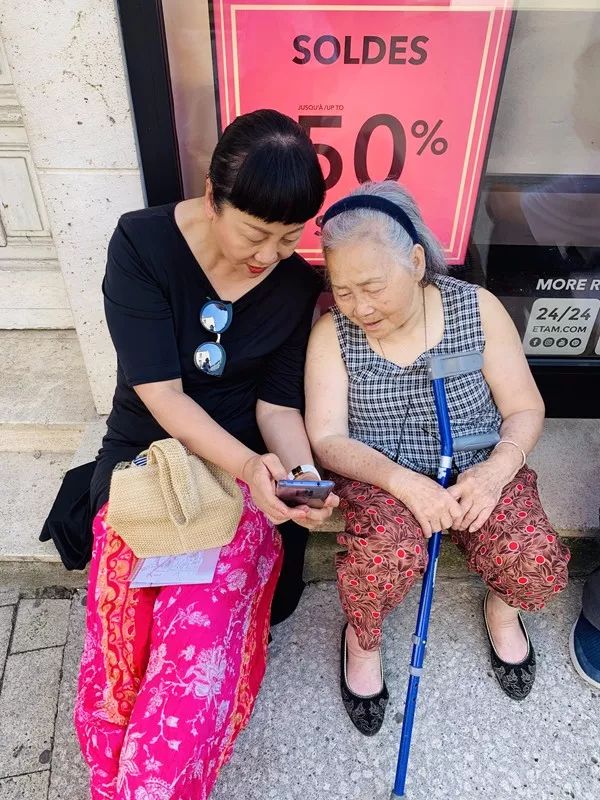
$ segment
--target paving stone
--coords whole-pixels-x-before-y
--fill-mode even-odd
[[[0,607],[12,605],[16,605],[19,599],[19,592],[15,589],[7,589],[0,589]]]
[[[12,627],[14,612],[13,606],[6,606],[4,607],[0,607],[0,680],[4,671],[5,661],[8,649]]]
[[[526,615],[526,622],[538,654],[538,674],[532,694],[524,703],[514,703],[502,693],[491,672],[488,647],[481,616],[483,585],[476,579],[439,580],[430,629],[428,653],[421,685],[406,793],[410,800],[583,800],[600,797],[600,743],[598,735],[600,692],[585,684],[572,669],[568,652],[569,630],[580,606],[581,582],[577,580],[540,615]],[[246,800],[389,800],[395,768],[418,593],[413,591],[385,623],[383,659],[391,698],[382,732],[368,739],[355,730],[345,712],[339,694],[339,638],[343,619],[334,585],[314,584],[307,589],[296,614],[274,629],[267,674],[251,722],[239,738],[231,761],[222,771],[210,800],[228,800],[242,793]]]
[[[46,800],[47,796],[49,778],[49,774],[47,772],[22,775],[12,778],[0,779],[0,800]]]
[[[600,746],[597,734],[600,711],[600,693],[583,683],[571,668],[568,652],[568,634],[580,604],[581,582],[576,580],[542,614],[525,616],[538,656],[538,675],[532,695],[523,703],[514,703],[503,695],[490,672],[489,650],[481,618],[482,584],[476,579],[438,580],[429,639],[430,644],[420,694],[412,749],[408,789],[411,800],[555,800],[562,797],[580,800],[597,797],[600,784]],[[244,800],[388,800],[393,778],[418,593],[414,591],[385,623],[384,662],[391,699],[382,733],[369,740],[354,730],[342,707],[338,686],[339,631],[343,620],[334,584],[318,583],[308,587],[296,615],[275,628],[266,678],[250,725],[239,738],[230,764],[224,768],[210,800],[230,800],[244,786]],[[58,710],[49,800],[88,800],[87,773],[79,755],[71,718],[84,621],[83,592],[73,598]],[[8,661],[40,654],[11,655]],[[0,729],[0,743],[6,734]]]
[[[68,638],[64,653],[62,676],[56,721],[56,731],[52,757],[50,786],[48,800],[85,800],[89,797],[88,780],[88,770],[81,755],[73,724],[73,715],[78,672],[85,630],[85,601],[86,593],[82,591],[75,594],[71,604]]]
[[[11,653],[16,653],[48,647],[62,646],[66,643],[69,618],[70,600],[52,599],[38,599],[32,600],[22,599],[19,604],[11,648]]]
[[[7,660],[0,698],[0,778],[49,769],[48,751],[51,751],[63,652],[61,647],[10,655]]]

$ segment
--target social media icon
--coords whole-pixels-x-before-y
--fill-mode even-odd
[[[567,338],[562,337],[558,339],[556,343],[559,348],[563,348],[567,346],[568,342]]]
[[[541,338],[539,337],[533,337],[529,342],[530,347],[539,347],[541,343]]]
[[[544,339],[543,343],[544,347],[549,348],[553,346],[554,346],[555,342],[554,338],[550,337],[548,337]]]

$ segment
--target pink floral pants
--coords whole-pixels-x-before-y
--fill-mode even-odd
[[[208,585],[187,585],[158,588],[129,589],[129,580],[137,559],[116,532],[105,523],[107,505],[102,508],[93,522],[94,546],[89,579],[87,632],[81,664],[74,721],[83,754],[89,768],[92,800],[207,800],[219,771],[231,755],[235,739],[249,720],[265,670],[271,601],[281,566],[281,545],[278,533],[253,503],[245,484],[240,484],[244,494],[244,511],[234,540],[222,550],[213,582]]]
[[[360,646],[366,650],[379,648],[384,618],[400,604],[414,583],[425,571],[427,564],[427,542],[414,516],[401,502],[379,488],[332,474],[346,522],[345,532],[337,538],[345,550],[336,557],[338,587],[342,606],[359,639]],[[504,489],[498,505],[478,532],[450,531],[452,539],[464,553],[470,570],[477,573],[509,605],[529,611],[542,609],[548,599],[565,588],[568,578],[567,569],[570,553],[557,536],[542,508],[537,490],[535,471],[524,466]]]

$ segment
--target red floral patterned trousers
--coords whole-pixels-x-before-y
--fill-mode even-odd
[[[359,639],[360,646],[367,650],[379,647],[383,620],[404,598],[418,577],[424,573],[427,565],[427,541],[412,513],[398,500],[379,488],[332,474],[346,522],[345,532],[337,537],[345,551],[336,556],[338,587],[343,608]],[[524,466],[504,489],[498,505],[478,532],[450,531],[452,539],[466,555],[468,568],[480,575],[487,585],[509,605],[528,611],[540,610],[551,596],[563,590],[567,583],[567,564],[571,554],[557,536],[542,508],[538,494],[536,472]]]

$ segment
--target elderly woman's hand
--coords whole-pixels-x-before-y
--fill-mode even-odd
[[[487,520],[498,503],[504,486],[510,477],[491,460],[475,465],[459,475],[456,484],[447,490],[459,502],[461,510],[461,516],[455,523],[453,527],[459,530],[477,531]]]
[[[398,490],[392,492],[413,514],[422,530],[425,537],[429,538],[433,532],[441,531],[455,526],[455,521],[462,518],[463,513],[457,500],[446,490],[430,478],[413,472],[409,478],[404,477]]]

